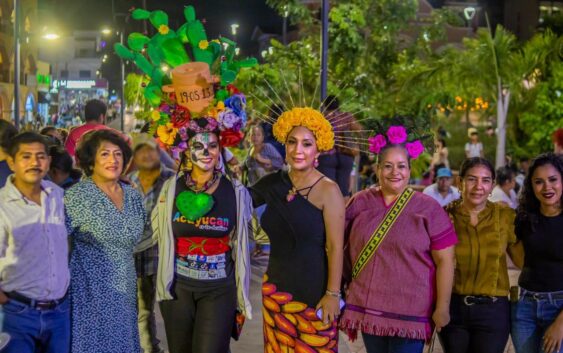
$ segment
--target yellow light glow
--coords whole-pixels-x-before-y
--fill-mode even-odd
[[[107,28],[105,28],[101,30],[102,33],[106,35],[108,35],[112,33],[112,30]]]
[[[53,33],[49,33],[44,35],[44,38],[48,40],[55,40],[61,37],[57,34]]]

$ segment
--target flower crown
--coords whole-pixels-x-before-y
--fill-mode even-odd
[[[373,153],[378,154],[388,143],[393,144],[403,145],[407,151],[410,158],[415,159],[424,152],[425,148],[421,141],[417,139],[417,140],[411,142],[407,142],[408,136],[407,130],[404,126],[398,125],[400,126],[390,126],[386,134],[387,138],[381,133],[368,138],[369,147],[369,151]]]
[[[322,152],[331,150],[334,146],[334,134],[332,126],[320,111],[307,107],[301,108],[297,107],[281,114],[277,120],[273,125],[273,134],[277,141],[285,145],[288,136],[292,129],[298,126],[302,126],[308,129],[314,134],[318,150]]]

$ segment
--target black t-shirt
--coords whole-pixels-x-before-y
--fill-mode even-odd
[[[523,241],[525,256],[524,266],[519,279],[519,285],[526,290],[537,292],[546,292],[563,291],[563,214],[553,217],[547,217],[540,214],[532,227],[529,222],[518,219],[516,221],[515,231],[518,238]]]
[[[214,199],[214,205],[209,213],[192,222],[184,218],[174,202],[173,209],[172,230],[175,239],[195,237],[220,238],[228,236],[235,227],[237,219],[236,198],[234,189],[230,181],[223,175],[216,190],[211,194]],[[176,255],[176,278],[193,288],[205,290],[231,283],[234,279],[234,263],[231,252],[229,251],[224,254],[211,256],[196,255],[182,256]],[[176,198],[181,192],[189,190],[183,178],[179,178],[176,183]]]

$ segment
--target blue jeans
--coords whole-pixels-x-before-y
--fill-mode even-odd
[[[422,353],[423,351],[425,341],[423,340],[411,339],[398,337],[378,336],[362,333],[363,338],[367,353]]]
[[[543,353],[542,346],[542,338],[547,328],[552,324],[563,309],[563,299],[554,299],[549,296],[548,298],[533,298],[534,294],[540,295],[546,293],[536,293],[527,291],[522,289],[519,301],[512,304],[512,324],[511,333],[516,353]],[[563,292],[552,292],[551,295],[555,294],[562,295]],[[563,348],[558,352],[563,353]]]
[[[4,314],[4,320],[3,331],[11,335],[11,339],[8,345],[3,351],[3,353],[68,353],[70,350],[70,307],[69,300],[67,299],[54,308],[49,310],[38,310],[17,301],[11,299],[0,308]]]

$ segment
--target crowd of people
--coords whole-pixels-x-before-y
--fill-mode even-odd
[[[336,130],[320,111],[309,108],[276,109],[275,124],[256,124],[249,126],[249,149],[241,168],[224,147],[214,117],[195,117],[186,130],[187,149],[175,161],[150,133],[143,133],[131,138],[104,125],[106,106],[96,99],[85,104],[86,123],[65,134],[50,126],[36,132],[19,132],[9,123],[0,119],[0,300],[6,353],[49,352],[162,352],[155,328],[155,302],[160,306],[170,353],[227,353],[232,338],[238,338],[245,318],[253,318],[250,300],[250,245],[253,239],[259,244],[269,243],[269,263],[261,287],[265,352],[337,352],[339,329],[351,340],[362,337],[367,353],[392,352],[421,353],[435,330],[446,353],[502,353],[511,334],[516,353],[563,353],[563,227],[562,196],[563,158],[559,151],[540,154],[520,170],[508,167],[496,170],[483,155],[482,145],[472,130],[456,185],[445,142],[439,139],[431,167],[435,170],[435,183],[418,192],[411,187],[411,162],[419,155],[410,142],[389,130],[376,153],[376,185],[350,195],[349,177],[357,148],[334,141],[357,125],[353,117],[340,114],[336,99],[327,108],[326,117],[336,114],[349,128]],[[506,255],[521,271],[518,292],[511,291]],[[268,235],[262,242],[258,233]]]

